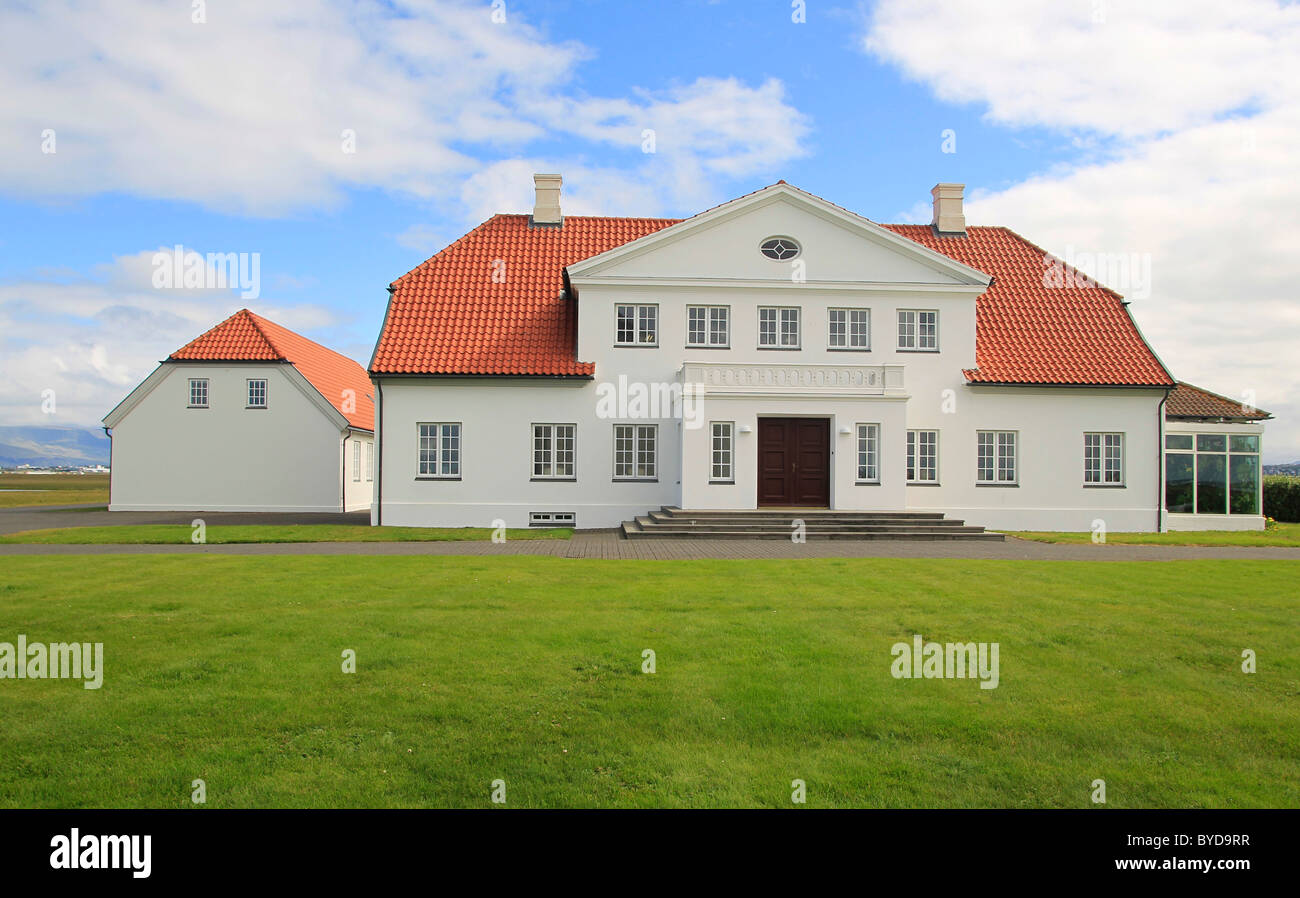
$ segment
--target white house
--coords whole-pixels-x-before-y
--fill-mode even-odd
[[[172,354],[102,420],[111,438],[110,510],[317,512],[361,511],[370,508],[373,476],[373,387],[360,364],[249,311],[242,310]]]
[[[995,529],[1088,530],[1099,520],[1116,532],[1176,526],[1263,526],[1257,504],[1219,513],[1213,501],[1165,514],[1165,403],[1176,382],[1141,336],[1120,295],[1089,280],[1006,228],[966,226],[960,184],[937,185],[931,225],[880,225],[782,181],[684,220],[562,216],[559,175],[538,175],[533,215],[497,215],[394,282],[369,374],[376,385],[378,458],[372,521],[388,525],[550,525],[608,528],[664,505],[695,509],[825,508],[831,510],[939,512]]]

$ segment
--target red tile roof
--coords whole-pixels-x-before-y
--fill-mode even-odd
[[[187,361],[262,361],[285,362],[292,364],[314,388],[346,418],[351,426],[366,430],[374,429],[373,387],[364,369],[356,362],[277,324],[243,309],[170,355],[168,360]],[[352,397],[345,397],[345,390],[352,390]]]
[[[976,383],[1173,386],[1174,381],[1142,337],[1118,293],[1088,280],[1061,262],[1063,271],[1075,274],[1069,286],[1044,286],[1045,260],[1058,261],[1048,253],[1011,230],[1000,227],[968,227],[965,236],[937,236],[930,225],[887,224],[882,226],[966,265],[994,276],[993,284],[976,300],[976,369],[966,371],[967,380]]]
[[[1249,409],[1240,402],[1222,396],[1184,382],[1179,382],[1169,396],[1166,405],[1166,417],[1175,419],[1230,420],[1263,420],[1273,417],[1262,409]]]
[[[673,224],[677,220],[566,216],[562,226],[530,227],[528,215],[497,215],[394,282],[386,319],[369,370],[389,374],[429,373],[592,376],[595,366],[575,358],[576,326],[573,303],[563,300],[564,268]]]
[[[576,328],[573,303],[562,298],[565,267],[671,225],[679,220],[566,216],[561,227],[529,227],[527,215],[497,215],[393,283],[390,304],[369,370],[377,374],[478,374],[593,375],[595,366],[575,358]],[[977,300],[976,368],[965,373],[972,383],[1172,386],[1174,381],[1144,341],[1118,294],[1080,278],[1077,286],[1045,287],[1044,251],[1005,227],[970,227],[965,236],[936,236],[929,225],[882,225],[900,235],[994,277],[992,285]]]

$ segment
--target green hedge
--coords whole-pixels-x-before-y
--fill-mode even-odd
[[[1264,514],[1281,522],[1300,522],[1300,478],[1281,475],[1270,475],[1263,478],[1263,505]]]

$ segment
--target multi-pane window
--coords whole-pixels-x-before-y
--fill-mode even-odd
[[[366,442],[364,445],[364,460],[363,464],[366,481],[372,481],[374,470],[374,446],[372,442]]]
[[[621,345],[656,345],[658,341],[657,318],[659,308],[655,305],[618,304],[616,308],[616,344]]]
[[[769,348],[798,348],[800,344],[799,321],[799,309],[795,307],[778,308],[774,307],[763,307],[759,310],[759,346]]]
[[[1120,485],[1124,484],[1123,463],[1123,433],[1084,433],[1084,483],[1088,485]]]
[[[1222,514],[1260,514],[1260,437],[1256,434],[1201,434],[1166,434],[1166,469],[1165,506],[1167,511],[1174,513]]]
[[[247,384],[247,406],[250,408],[267,408],[267,379],[248,379]]]
[[[725,306],[687,306],[687,346],[725,347],[729,346],[729,308]]]
[[[915,483],[933,483],[938,481],[938,432],[933,430],[909,430],[907,434],[906,451],[906,473],[907,481]]]
[[[938,312],[933,310],[898,310],[898,348],[906,350],[938,350]]]
[[[856,478],[858,482],[869,483],[878,483],[880,479],[879,459],[880,445],[880,425],[874,423],[857,425],[857,463]]]
[[[189,407],[198,408],[208,408],[208,386],[209,382],[207,378],[193,378],[189,380]]]
[[[560,478],[569,479],[575,477],[575,456],[576,424],[534,424],[532,430],[532,477],[537,478]]]
[[[657,425],[641,425],[619,424],[614,426],[615,447],[614,474],[615,479],[655,479],[657,475]]]
[[[418,475],[426,477],[459,477],[461,472],[461,423],[420,423],[418,427],[419,436],[418,455]]]
[[[977,431],[977,483],[1013,484],[1017,482],[1017,459],[1016,454],[1017,434],[1013,431]]]
[[[855,349],[866,350],[870,348],[869,329],[869,309],[829,309],[828,314],[828,347],[832,349]]]
[[[734,426],[732,422],[711,422],[711,462],[710,481],[715,482],[734,483]]]
[[[353,476],[352,478],[354,482],[360,482],[362,474],[362,446],[360,441],[353,441]]]

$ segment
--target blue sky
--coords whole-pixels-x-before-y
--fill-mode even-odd
[[[0,423],[41,423],[40,390],[57,388],[63,423],[94,423],[168,352],[244,304],[366,363],[381,321],[388,283],[495,211],[527,211],[533,170],[561,171],[568,212],[684,216],[781,178],[879,221],[928,220],[929,187],[940,180],[965,182],[972,223],[1009,225],[1054,252],[1139,253],[1153,266],[1150,295],[1134,301],[1134,315],[1175,375],[1234,397],[1249,394],[1278,416],[1267,442],[1271,461],[1300,459],[1300,379],[1286,371],[1300,332],[1293,296],[1300,201],[1291,160],[1298,122],[1297,7],[1268,2],[1127,4],[1108,1],[807,3],[804,23],[786,2],[505,2],[505,22],[494,22],[492,3],[353,3],[300,0],[268,11],[252,0],[207,3],[198,23],[187,5],[148,0],[78,4],[51,1],[0,10],[0,90],[18,99],[0,112],[0,202]],[[261,296],[248,301],[224,290],[156,291],[148,281],[152,252],[178,244],[200,251],[260,253]],[[656,153],[642,153],[642,129],[655,128]],[[345,127],[356,132],[356,153],[339,149]],[[41,153],[46,128],[57,136],[57,152]],[[942,152],[944,130],[956,132],[956,153]]]

